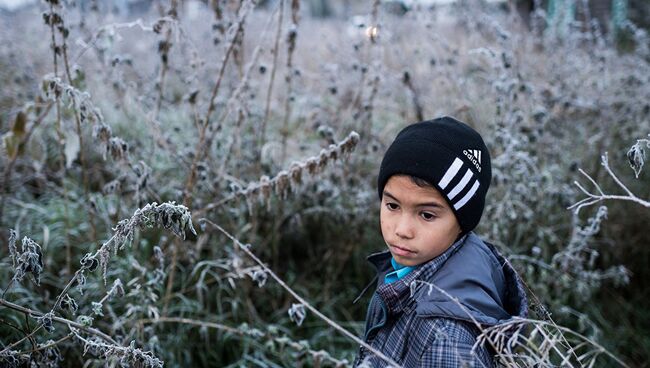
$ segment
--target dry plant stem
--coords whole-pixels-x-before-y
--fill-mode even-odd
[[[421,104],[419,100],[419,96],[413,84],[409,73],[405,72],[403,79],[403,82],[407,88],[410,92],[412,100],[414,107],[416,117],[416,121],[424,121],[423,113],[423,109]]]
[[[579,172],[589,180],[597,191],[597,193],[592,193],[582,186],[578,181],[574,181],[574,183],[587,197],[568,207],[568,209],[572,209],[578,212],[583,208],[606,200],[618,200],[631,201],[641,205],[647,208],[650,208],[650,201],[639,198],[624,185],[613,171],[609,165],[608,156],[607,151],[601,158],[601,164],[605,169],[607,173],[614,181],[626,194],[624,195],[616,195],[606,194],[595,180],[583,170],[579,168]]]
[[[290,33],[287,42],[286,80],[287,86],[287,95],[285,101],[285,114],[283,124],[280,132],[282,137],[281,144],[282,150],[280,163],[285,163],[287,152],[287,142],[289,134],[289,122],[291,117],[293,93],[292,85],[293,75],[293,56],[296,46],[296,40],[298,36],[298,20],[300,2],[297,0],[291,0],[291,17],[292,23]],[[273,266],[278,268],[279,244],[279,232],[273,230],[271,244]],[[276,209],[278,215],[284,212],[285,201],[280,201]],[[274,222],[273,229],[279,228],[279,223],[281,216],[277,215],[274,217]],[[259,225],[256,221],[255,228]]]
[[[216,100],[227,64],[234,47],[237,35],[241,30],[249,9],[247,6],[242,5],[237,23],[232,26],[237,30],[227,44],[226,51],[221,63],[215,84],[212,91],[209,101],[209,105],[203,122],[199,126],[199,140],[196,154],[192,162],[189,175],[185,185],[183,204],[191,209],[190,202],[196,179],[196,173],[198,162],[203,159],[204,153],[207,149],[206,138],[207,129],[210,124],[210,119],[216,104]]]
[[[79,157],[81,169],[82,181],[84,189],[84,196],[87,203],[89,202],[89,183],[84,150],[83,136],[81,126],[79,111],[73,99],[74,117],[75,117],[76,129],[79,140]],[[73,85],[68,59],[67,46],[65,39],[65,37],[62,37],[62,46],[61,46],[67,80],[68,80],[68,84]],[[93,242],[97,241],[97,234],[94,218],[94,213],[87,207],[88,222],[89,222],[91,230],[91,238]]]
[[[260,55],[263,49],[268,31],[272,22],[272,15],[265,26],[259,42],[254,50],[245,72],[241,78],[239,84],[228,100],[225,110],[219,117],[216,125],[221,126],[226,121],[233,109],[231,107],[237,101],[248,84],[253,68],[257,63]],[[240,128],[244,121],[245,117],[241,109],[238,114],[237,121],[235,127],[235,138],[229,141],[228,147],[219,167],[218,172],[226,172],[226,166],[233,155],[231,153],[236,141],[240,140]],[[218,131],[214,130],[207,140],[206,147],[210,147]],[[241,144],[238,141],[237,145],[238,149],[236,157],[238,160],[240,156],[240,148]],[[278,9],[276,8],[274,12]]]
[[[266,38],[267,32],[270,22],[268,22],[258,44],[254,50],[245,72],[238,86],[232,94],[227,103],[225,111],[220,115],[217,121],[219,126],[223,124],[230,114],[232,110],[231,107],[240,97],[250,78],[253,67],[257,64],[260,55],[263,50],[264,41]],[[225,172],[227,163],[231,159],[233,146],[235,145],[235,140],[240,139],[240,129],[245,117],[241,111],[238,115],[235,127],[235,137],[228,143],[228,147],[221,163],[219,166],[219,172]],[[214,138],[216,131],[207,139],[208,143],[205,145],[209,147]]]
[[[523,323],[527,323],[537,325],[541,325],[550,327],[558,329],[559,331],[576,337],[583,340],[585,343],[590,344],[597,348],[601,352],[605,354],[615,361],[621,366],[626,367],[630,367],[615,356],[602,346],[595,341],[581,334],[566,327],[540,320],[526,319],[528,318],[513,317],[513,319],[504,323],[500,325],[488,328],[486,330],[497,328],[501,328],[505,326],[514,325]]]
[[[67,169],[66,171],[64,144],[64,139],[61,126],[61,105],[60,96],[56,96],[56,128],[55,128],[59,142],[61,158],[61,174],[62,176],[61,185],[63,189],[64,197],[64,212],[65,220],[64,220],[66,239],[66,269],[67,273],[71,273],[71,261],[72,255],[71,246],[72,242],[70,238],[69,231],[70,226],[69,222],[68,205],[69,200],[65,180]],[[58,75],[58,69],[57,46],[54,26],[54,22],[50,22],[51,44],[53,59],[53,70],[56,78]],[[54,7],[53,2],[50,2],[50,17],[54,12]]]
[[[281,279],[253,253],[249,250],[247,245],[242,244],[238,239],[233,236],[224,229],[215,223],[207,219],[203,218],[201,220],[217,229],[236,244],[238,248],[242,250],[258,264],[283,288],[298,301],[318,317],[335,329],[358,344],[362,346],[383,360],[391,366],[396,367],[401,367],[399,364],[381,352],[372,347],[362,340],[320,312],[299,295],[292,289]]]
[[[164,90],[164,83],[166,74],[169,67],[166,59],[162,64],[158,80],[157,88],[158,92],[153,119],[155,120],[158,118],[162,103],[163,96]],[[166,44],[169,44],[171,39],[171,33],[172,33],[170,28],[168,28],[166,34],[165,40]]]
[[[282,26],[285,0],[280,0],[279,8],[278,21],[274,44],[272,51],[273,55],[273,62],[270,74],[270,77],[265,104],[264,115],[261,126],[259,143],[258,148],[260,155],[262,148],[266,142],[266,128],[269,116],[273,86],[277,69],[277,64],[279,52],[279,45],[282,32]],[[257,162],[259,175],[261,172],[261,161],[259,156]]]
[[[210,124],[210,118],[215,107],[216,100],[227,64],[236,42],[238,35],[242,30],[244,21],[245,21],[249,11],[254,6],[245,1],[240,8],[240,13],[236,24],[232,25],[236,30],[234,36],[229,41],[219,70],[217,79],[210,98],[208,107],[204,121],[199,127],[199,141],[196,154],[192,162],[189,175],[185,185],[183,203],[186,207],[191,208],[191,201],[193,190],[196,180],[196,173],[198,164],[203,158],[209,147],[207,136],[207,129]],[[164,298],[166,301],[163,310],[163,315],[166,313],[175,277],[177,262],[178,264],[178,240],[172,244],[172,260],[170,264],[170,271],[166,288],[166,293]],[[219,129],[214,129],[215,132]]]
[[[203,327],[203,326],[218,329],[227,332],[239,335],[246,335],[244,332],[236,328],[216,323],[196,320],[184,318],[172,317],[160,317],[156,319],[141,319],[135,323],[142,324],[172,323],[177,323],[193,325]]]
[[[85,326],[79,323],[60,317],[52,316],[52,320],[66,325],[81,329],[86,332],[97,336],[113,344],[118,345],[116,341],[110,336],[94,328]],[[4,306],[26,314],[27,315],[41,317],[46,313],[44,313],[21,306],[10,302],[4,299],[0,299],[0,304]],[[27,336],[22,339],[4,348],[0,353],[1,354],[13,348],[29,337]],[[30,335],[32,335],[42,328],[42,325],[40,325],[34,329]]]
[[[171,298],[171,296],[173,289],[173,284],[175,277],[176,269],[178,261],[178,250],[180,247],[180,240],[175,238],[172,242],[172,259],[170,265],[168,281],[166,285],[166,289],[164,299],[164,303],[161,316],[166,316]]]
[[[5,168],[3,175],[2,198],[0,201],[0,224],[4,223],[3,222],[3,212],[6,198],[9,193],[10,181],[13,172],[13,168],[18,157],[18,155],[13,156]],[[44,110],[40,116],[36,118],[36,119],[19,144],[19,146],[24,146],[29,140],[36,127],[38,127],[49,113],[53,105],[51,101],[46,105]]]
[[[185,185],[183,203],[186,207],[191,207],[191,201],[193,189],[195,184],[197,167],[199,162],[203,156],[203,152],[207,149],[205,146],[207,128],[210,123],[210,117],[215,107],[215,100],[218,93],[229,57],[233,49],[235,36],[230,42],[227,48],[219,70],[217,80],[213,89],[204,123],[199,126],[199,141],[196,154],[192,162],[189,175]],[[178,260],[178,245],[176,240],[172,246],[172,260],[170,266],[170,272],[167,284],[165,297],[166,303],[163,309],[163,315],[166,314],[170,294],[173,287],[173,283],[175,278],[176,267]],[[241,26],[241,22],[238,26],[238,33]]]
[[[170,26],[168,26],[164,41],[167,48],[163,51],[165,54],[165,58],[162,58],[162,64],[159,77],[157,86],[158,92],[155,108],[153,120],[157,121],[161,107],[162,102],[163,98],[165,77],[169,68],[168,56],[170,49],[171,42],[172,30]],[[171,0],[171,7],[169,13],[175,22],[177,19],[177,0]]]
[[[292,24],[287,43],[286,79],[287,87],[287,95],[285,101],[285,114],[281,131],[282,141],[281,145],[282,147],[281,162],[284,163],[286,158],[287,141],[289,134],[289,125],[292,109],[291,101],[293,97],[292,83],[293,71],[293,56],[296,46],[296,41],[298,34],[297,27],[298,29],[300,1],[298,0],[291,0],[291,12]]]
[[[28,354],[39,351],[44,350],[57,345],[67,340],[73,336],[73,334],[71,333],[63,337],[58,340],[46,345],[40,346],[31,350],[25,351],[21,353]]]
[[[82,267],[81,269],[77,270],[72,278],[66,285],[62,291],[58,296],[53,306],[50,311],[50,313],[54,313],[54,312],[58,307],[63,297],[68,291],[72,287],[73,283],[77,280],[77,278],[84,268]],[[112,243],[115,238],[114,234],[107,242],[103,244],[101,248],[92,256],[96,257],[103,248],[108,246]],[[4,303],[5,305],[9,306],[7,303],[27,310],[27,308],[21,307],[9,302],[5,301],[4,299],[0,299],[0,302]],[[44,325],[40,324],[36,330],[40,329]],[[60,317],[52,316],[52,319],[58,318]],[[62,319],[66,321],[68,320]]]
[[[194,211],[196,217],[221,206],[241,196],[247,196],[248,191],[252,189],[256,191],[261,189],[265,184],[260,182],[248,184],[254,184],[253,188],[248,187],[235,192],[216,202],[211,203],[201,209]],[[352,144],[355,147],[359,139],[358,133],[352,131],[345,139],[338,143],[337,147],[340,147]],[[320,155],[311,157],[304,161],[296,164],[298,171],[309,171],[308,166],[312,160],[320,161]],[[267,184],[274,186],[280,183],[283,179],[282,171],[274,177],[271,178]],[[287,170],[290,171],[295,167],[293,166]]]
[[[551,315],[545,307],[538,297],[524,280],[520,280],[527,290],[529,294],[534,300],[537,305],[540,306],[544,314],[544,316],[550,323],[552,325],[559,329],[560,327],[554,320]],[[561,337],[565,345],[568,346],[570,345],[568,341],[561,332]],[[574,357],[577,358],[574,353]]]

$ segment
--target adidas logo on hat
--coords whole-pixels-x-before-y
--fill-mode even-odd
[[[464,151],[463,149],[463,154],[472,162],[477,169],[480,174],[481,171],[481,165],[480,167],[481,161],[481,151],[479,150],[475,150],[465,149]]]

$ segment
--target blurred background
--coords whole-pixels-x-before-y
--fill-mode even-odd
[[[491,151],[493,178],[481,224],[476,232],[504,253],[525,280],[533,319],[551,324],[519,351],[518,366],[647,366],[650,358],[649,267],[650,174],[642,166],[650,146],[650,3],[646,0],[373,0],[267,0],[170,0],[0,0],[0,134],[2,138],[0,193],[0,366],[147,366],[292,367],[346,366],[352,362],[358,346],[302,306],[233,241],[199,219],[209,219],[237,238],[314,307],[360,337],[370,292],[354,305],[353,300],[375,275],[365,256],[385,249],[378,225],[379,204],[375,184],[379,162],[396,133],[409,123],[445,115],[455,116],[479,130]],[[137,209],[174,200],[175,205],[155,207],[145,221]],[[123,247],[114,235],[137,227]],[[191,212],[196,235],[188,227],[181,204]],[[569,207],[587,197],[578,214]],[[596,195],[590,200],[574,181]],[[52,310],[49,320],[40,315]]]

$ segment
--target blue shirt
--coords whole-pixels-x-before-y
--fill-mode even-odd
[[[396,262],[394,258],[391,258],[391,263],[394,271],[387,273],[385,277],[385,283],[388,284],[398,280],[402,278],[411,272],[416,267],[406,266],[402,265]]]

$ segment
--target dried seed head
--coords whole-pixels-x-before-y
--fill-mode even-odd
[[[312,157],[308,159],[306,163],[306,167],[310,175],[313,175],[317,173],[317,171],[319,163],[317,158],[316,157]]]
[[[291,188],[291,182],[290,177],[288,172],[283,170],[274,178],[275,184],[275,191],[277,195],[285,199],[287,195]]]
[[[332,144],[328,146],[329,158],[334,161],[338,159],[339,157],[340,151],[340,147],[337,145]]]
[[[303,166],[298,162],[294,162],[291,166],[290,170],[291,180],[292,180],[294,184],[301,184],[302,182],[302,174]]]
[[[125,141],[118,137],[111,137],[108,144],[108,149],[111,155],[114,159],[118,161],[122,160],[126,158],[128,154],[128,145]]]
[[[318,158],[318,167],[319,171],[322,171],[327,165],[329,157],[329,153],[327,150],[323,149],[322,149]]]
[[[360,138],[359,134],[353,131],[353,132],[348,135],[345,140],[340,143],[339,144],[339,145],[341,149],[341,154],[343,155],[347,155],[353,151],[356,147],[360,139]]]
[[[261,195],[260,201],[263,202],[269,202],[272,190],[272,184],[269,177],[265,175],[260,178],[259,184],[259,188]]]
[[[103,194],[106,195],[114,193],[120,191],[121,187],[121,185],[120,178],[113,180],[103,186],[102,191]]]

